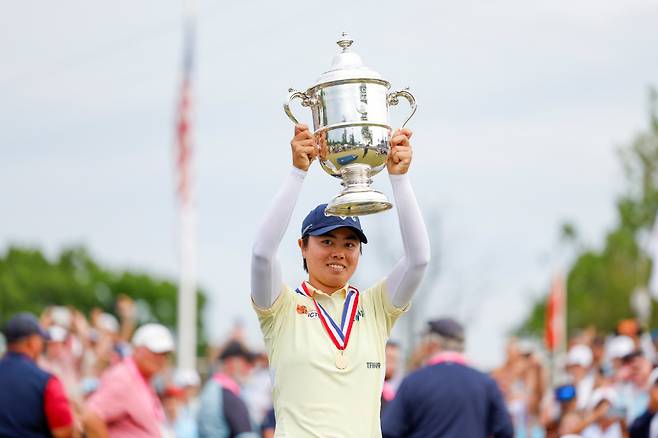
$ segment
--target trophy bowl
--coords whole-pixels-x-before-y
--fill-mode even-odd
[[[299,123],[290,109],[290,103],[296,99],[302,100],[300,105],[311,108],[315,135],[318,142],[321,167],[330,175],[341,179],[344,190],[328,203],[325,214],[339,216],[361,216],[390,209],[392,205],[384,194],[371,188],[372,178],[386,166],[392,129],[389,123],[388,107],[399,104],[399,97],[405,98],[410,104],[412,111],[402,126],[412,117],[416,110],[415,97],[407,90],[389,92],[390,83],[382,79],[379,74],[364,67],[360,57],[350,49],[353,41],[344,33],[337,43],[342,50],[334,59],[331,69],[322,75],[313,87],[304,92],[291,89],[288,100],[284,105],[284,110],[293,123]]]

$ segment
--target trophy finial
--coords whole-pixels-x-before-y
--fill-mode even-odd
[[[349,38],[349,36],[347,32],[342,32],[341,39],[337,41],[337,43],[345,52],[352,45],[354,41],[353,40]]]

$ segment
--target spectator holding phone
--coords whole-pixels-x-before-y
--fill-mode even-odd
[[[572,379],[577,389],[577,408],[584,411],[589,405],[592,392],[595,382],[595,376],[591,369],[593,358],[592,352],[588,345],[581,344],[576,344],[569,349],[567,357],[566,370]]]
[[[622,438],[627,436],[625,420],[626,410],[617,403],[617,395],[613,388],[607,387],[602,388],[597,388],[592,394],[590,405],[590,412],[586,420],[589,424],[581,433],[582,438]]]

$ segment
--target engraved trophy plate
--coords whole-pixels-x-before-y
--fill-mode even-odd
[[[290,103],[295,99],[301,99],[301,105],[311,109],[315,134],[320,146],[320,162],[323,169],[329,174],[342,180],[343,191],[328,203],[326,214],[340,216],[361,216],[390,209],[392,205],[384,194],[371,188],[372,178],[386,166],[392,129],[389,123],[388,107],[398,105],[400,96],[407,100],[411,107],[411,112],[401,127],[403,128],[416,111],[415,97],[407,90],[389,92],[390,84],[377,73],[364,66],[359,55],[351,50],[352,40],[344,33],[338,42],[341,52],[335,56],[330,70],[322,74],[314,86],[304,92],[291,89],[288,100],[284,105],[284,110],[293,123],[299,123],[290,109]]]

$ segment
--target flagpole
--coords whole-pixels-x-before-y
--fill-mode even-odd
[[[179,240],[180,274],[177,302],[177,368],[186,370],[196,370],[197,320],[197,261],[196,238],[196,217],[191,174],[193,150],[191,123],[191,83],[193,70],[196,26],[196,0],[184,0],[183,7],[183,67],[177,126],[177,161],[176,165],[177,175],[177,189],[179,221]]]
[[[560,270],[553,278],[547,304],[546,314],[545,343],[550,355],[550,382],[553,387],[557,382],[557,356],[566,350],[566,340],[567,302],[566,279]]]

